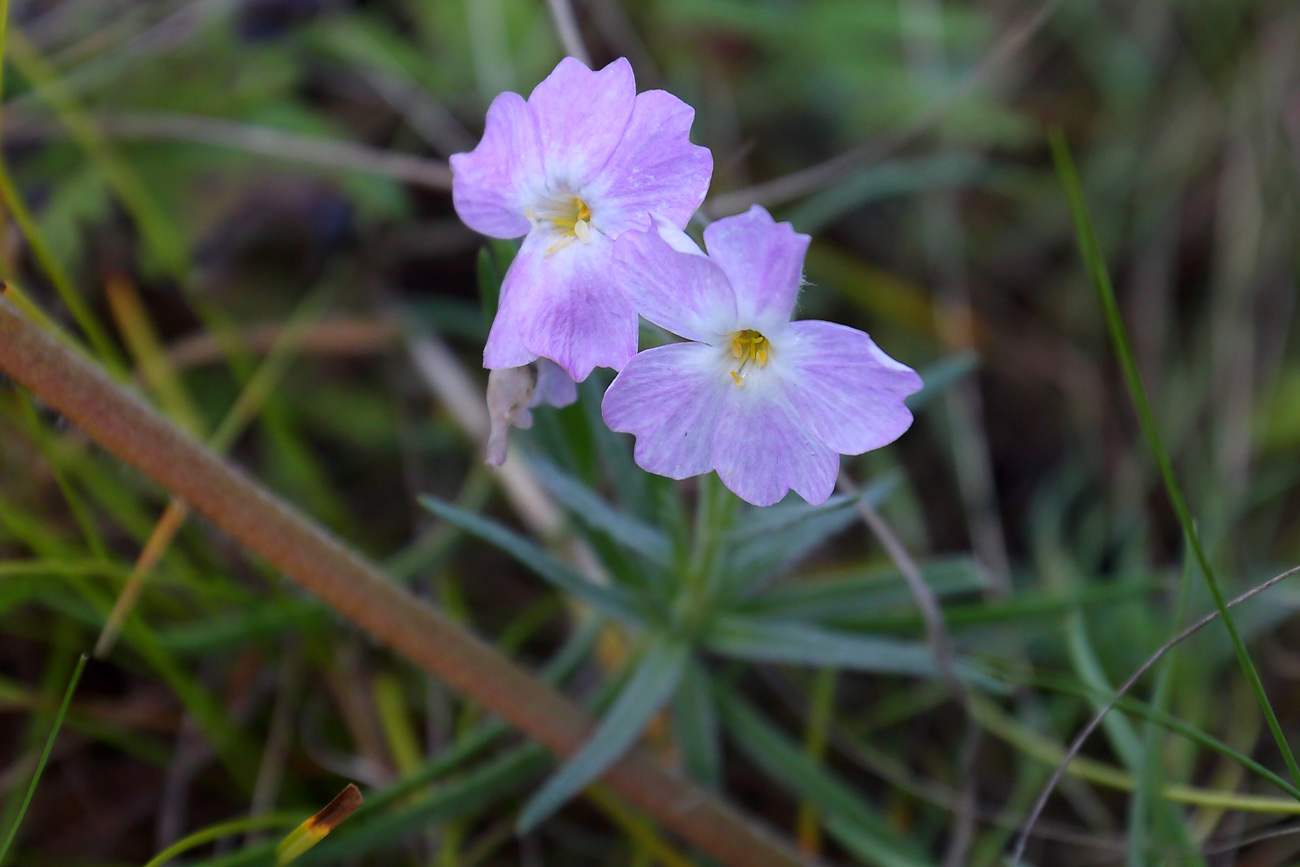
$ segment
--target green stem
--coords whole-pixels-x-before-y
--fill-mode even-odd
[[[76,664],[61,704],[53,722],[50,734],[18,813],[0,850],[0,864],[1,866],[15,839],[23,818],[28,808],[48,760],[69,707],[71,700],[89,657],[83,653]]]
[[[1080,248],[1104,312],[1118,359],[1145,437],[1156,461],[1166,492],[1227,630],[1240,665],[1249,683],[1293,780],[1300,787],[1300,769],[1264,689],[1261,679],[1235,623],[1230,615],[1221,587],[1204,549],[1193,519],[1175,475],[1156,423],[1126,331],[1111,282],[1093,228],[1066,139],[1058,128],[1050,134],[1051,149],[1074,215]]]

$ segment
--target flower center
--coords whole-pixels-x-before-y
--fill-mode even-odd
[[[743,387],[744,383],[743,373],[751,362],[761,368],[768,363],[771,350],[770,341],[761,333],[751,328],[732,333],[730,340],[731,357],[738,365],[729,372],[736,387]]]
[[[548,230],[560,236],[548,250],[547,254],[553,253],[572,243],[575,239],[584,242],[588,240],[592,231],[591,220],[591,210],[587,203],[576,195],[568,193],[556,197],[540,205],[535,209],[526,210],[526,214],[534,229]]]

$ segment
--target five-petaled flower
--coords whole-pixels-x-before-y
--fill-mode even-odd
[[[502,284],[499,308],[484,350],[484,366],[491,369],[520,367],[541,356],[554,360],[580,382],[598,365],[620,369],[637,351],[638,313],[614,276],[613,240],[626,230],[649,227],[651,214],[677,227],[683,227],[706,194],[713,165],[709,151],[688,141],[694,110],[673,95],[655,89],[637,95],[631,66],[622,58],[595,73],[574,58],[565,58],[526,100],[514,93],[500,93],[488,110],[484,138],[472,152],[452,156],[454,206],[464,222],[478,232],[500,238],[526,237]]]
[[[838,324],[812,320],[790,322],[809,240],[756,205],[748,213],[714,222],[704,230],[707,256],[675,225],[660,219],[652,229],[625,233],[615,245],[618,270],[642,316],[688,341],[645,350],[628,363],[610,386],[602,403],[605,420],[612,429],[636,435],[634,458],[643,469],[679,480],[715,469],[724,483],[741,498],[760,506],[777,503],[791,488],[811,504],[824,502],[834,489],[841,454],[859,454],[891,443],[911,425],[912,417],[903,400],[922,386],[919,375],[880,350],[866,333]]]

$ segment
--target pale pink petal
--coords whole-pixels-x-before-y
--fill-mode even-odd
[[[619,369],[636,353],[638,330],[636,311],[614,279],[613,242],[596,232],[586,242],[575,239],[558,245],[553,235],[534,232],[527,237],[503,281],[500,304],[485,347],[484,366],[491,369],[519,366],[542,356],[557,362],[577,381],[585,379],[596,365]]]
[[[565,407],[577,401],[576,383],[566,370],[548,358],[542,357],[535,362],[537,369],[537,384],[529,406],[536,406],[544,404],[556,407]]]
[[[614,238],[628,229],[645,227],[645,214],[655,213],[680,228],[684,227],[707,193],[712,171],[712,158],[709,149],[691,144],[689,136],[695,110],[674,96],[659,89],[637,94],[629,123],[620,143],[602,169],[581,191],[592,209],[593,224]]]
[[[774,347],[775,361],[786,384],[785,394],[804,423],[826,446],[842,454],[859,454],[891,443],[910,427],[913,418],[903,399],[921,388],[922,382],[916,372],[884,354],[864,332],[834,323],[812,320],[792,322]]]
[[[793,490],[811,504],[821,504],[833,493],[839,465],[839,455],[826,445],[803,424],[797,411],[786,398],[783,383],[767,378],[750,377],[742,389],[729,385],[722,408],[718,411],[712,446],[713,465],[724,484],[741,498],[757,506],[772,505],[784,498],[789,490]]]
[[[484,136],[473,152],[451,155],[450,162],[453,172],[453,202],[459,217],[471,228],[490,237],[511,238],[522,236],[530,230],[530,224],[525,212],[544,181],[541,141],[532,111],[519,94],[506,92],[497,96],[488,109]]]
[[[546,174],[552,193],[576,191],[597,175],[621,141],[633,110],[636,95],[634,75],[627,60],[621,57],[596,73],[573,57],[566,57],[533,91],[527,102],[537,119]]]
[[[789,223],[775,223],[767,211],[755,204],[747,213],[715,221],[703,231],[708,255],[725,271],[736,296],[741,327],[756,329],[769,336],[785,327],[793,311],[801,283],[801,275],[810,237],[795,232]]]
[[[657,227],[651,230],[627,232],[614,241],[617,279],[625,288],[632,304],[641,316],[675,334],[695,341],[718,342],[723,334],[734,330],[736,318],[735,297],[721,269],[701,253],[686,234],[662,218],[657,218]]]
[[[636,438],[634,460],[645,470],[674,479],[681,479],[710,471],[713,465],[711,455],[715,420],[727,388],[733,388],[720,363],[717,349],[697,343],[681,343],[650,349],[635,356],[607,389],[602,405],[605,421],[612,430],[633,434]]]

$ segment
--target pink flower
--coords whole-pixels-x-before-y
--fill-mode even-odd
[[[504,280],[499,307],[484,352],[484,366],[491,369],[520,367],[541,356],[554,360],[580,382],[598,365],[619,369],[636,353],[638,320],[635,308],[613,273],[613,240],[628,229],[648,227],[651,214],[682,228],[706,194],[713,164],[709,151],[688,141],[694,110],[674,96],[656,89],[637,95],[631,66],[622,58],[595,73],[574,58],[565,58],[526,100],[509,91],[498,96],[489,108],[483,140],[471,153],[452,155],[454,205],[463,221],[478,232],[498,238],[526,237]]]
[[[610,428],[636,436],[634,459],[643,469],[678,480],[715,469],[726,486],[746,501],[762,506],[779,502],[791,488],[811,504],[823,503],[833,491],[841,454],[859,454],[891,443],[910,427],[912,417],[903,400],[922,386],[917,373],[881,352],[865,332],[824,321],[791,321],[809,239],[755,205],[748,213],[715,222],[704,231],[707,256],[675,225],[660,219],[652,229],[625,233],[615,245],[619,277],[643,317],[689,341],[646,350],[627,363],[604,396],[603,413]]]

